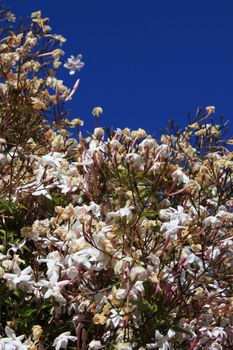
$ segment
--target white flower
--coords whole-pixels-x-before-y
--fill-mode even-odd
[[[126,342],[122,342],[118,343],[115,347],[116,350],[131,350],[133,349],[130,343]]]
[[[61,192],[65,194],[71,191],[75,191],[77,188],[77,180],[73,177],[65,175],[66,174],[62,171],[58,171],[57,176],[58,181],[59,179],[59,185],[56,186],[59,188],[61,188],[62,191]]]
[[[159,214],[161,219],[165,220],[168,222],[164,222],[161,226],[161,231],[166,233],[165,234],[165,238],[167,238],[172,235],[174,239],[176,239],[176,235],[178,232],[180,228],[184,228],[185,226],[191,219],[188,214],[184,213],[184,209],[182,206],[178,206],[176,211],[174,208],[162,209],[160,210]]]
[[[140,155],[136,153],[128,153],[125,158],[126,162],[128,163],[132,162],[133,165],[137,167],[143,166],[142,165],[142,159]]]
[[[155,349],[164,350],[168,350],[172,349],[171,345],[170,345],[169,341],[173,336],[174,338],[175,332],[171,329],[170,328],[166,336],[162,335],[158,330],[156,330],[155,335],[156,342],[155,343],[147,344],[147,349]]]
[[[54,283],[50,281],[44,280],[39,280],[36,285],[40,287],[44,287],[48,289],[47,290],[44,295],[44,299],[47,299],[51,297],[52,296],[60,305],[64,304],[62,305],[66,304],[66,299],[62,296],[61,291],[62,287],[70,283],[70,281],[68,280],[59,281]]]
[[[131,281],[136,281],[134,280],[143,281],[147,278],[147,273],[146,269],[140,266],[136,266],[132,268],[130,272],[130,277]]]
[[[4,166],[10,163],[11,162],[11,158],[9,154],[6,154],[0,153],[0,165],[3,166]]]
[[[120,315],[119,314],[115,309],[111,309],[109,319],[112,323],[115,328],[119,326],[120,325],[122,325],[123,321],[123,317]]]
[[[151,167],[150,170],[152,173],[153,171],[155,175],[156,174],[160,173],[161,169],[161,162],[157,161],[155,161]]]
[[[172,177],[173,181],[176,181],[178,185],[179,184],[183,183],[186,184],[190,182],[190,181],[189,177],[185,174],[183,172],[181,169],[178,169],[172,173]]]
[[[124,207],[126,208],[121,208],[115,212],[111,212],[107,213],[106,218],[107,220],[117,218],[121,218],[126,217],[129,221],[132,217],[132,214],[131,209],[132,211],[133,207]]]
[[[3,278],[12,283],[15,288],[17,284],[21,282],[29,282],[32,278],[32,274],[31,276],[32,270],[30,266],[29,266],[23,270],[22,271],[16,263],[13,268],[13,272],[15,273],[5,273],[3,276]]]
[[[153,148],[158,147],[158,145],[156,141],[156,140],[148,138],[145,139],[139,144],[139,148],[145,148],[145,147],[149,149]]]
[[[36,190],[32,192],[32,195],[35,196],[40,196],[42,195],[51,200],[52,200],[52,198],[50,194],[49,194],[47,190],[42,183]]]
[[[54,340],[53,347],[55,347],[55,350],[63,349],[67,349],[68,341],[71,340],[73,342],[77,340],[77,338],[76,336],[72,336],[70,335],[71,333],[69,332],[65,332],[61,334]]]
[[[185,264],[192,264],[195,260],[196,257],[194,253],[192,253],[189,247],[184,247],[181,253],[181,257],[185,260]]]
[[[131,289],[129,293],[129,297],[134,300],[138,300],[138,298],[142,297],[144,294],[144,289],[143,282],[141,281],[136,281],[136,283],[134,285]]]
[[[115,274],[122,274],[125,270],[126,272],[126,268],[128,271],[128,266],[133,262],[133,258],[129,256],[127,256],[120,259],[115,263],[114,268]]]
[[[162,157],[167,158],[169,155],[169,148],[167,144],[161,144],[157,149],[157,154],[156,159],[158,156],[158,155]]]
[[[80,245],[80,250],[72,254],[66,256],[65,261],[65,262],[69,267],[74,266],[78,268],[80,265],[85,267],[87,270],[90,269],[97,269],[101,267],[104,262],[103,255],[100,251],[100,250],[90,246],[86,243],[85,239],[82,237],[75,241],[75,242],[77,246]],[[101,266],[99,266],[95,263],[99,263],[99,261]]]
[[[206,110],[208,114],[215,113],[215,106],[208,106],[207,105]]]
[[[40,158],[38,158],[38,163],[42,165],[43,167],[50,166],[56,168],[56,167],[59,168],[60,166],[60,164],[63,158],[63,155],[61,153],[57,152],[51,152],[45,155]]]
[[[83,61],[82,63],[82,55],[80,54],[75,57],[72,54],[70,57],[64,65],[64,67],[70,70],[69,74],[72,75],[77,71],[80,71],[84,66],[85,65]]]
[[[225,337],[227,337],[227,335],[223,328],[224,327],[215,327],[211,330],[213,331],[208,331],[207,333],[210,338],[215,339],[219,338],[221,339]]]
[[[24,239],[17,245],[15,245],[11,243],[9,243],[11,246],[12,247],[8,249],[7,254],[8,256],[10,253],[10,251],[13,251],[15,254],[18,250],[22,251],[21,249],[24,245],[26,241],[26,239]]]
[[[130,299],[134,300],[138,300],[138,298],[144,295],[144,289],[143,282],[141,281],[136,281],[136,283],[129,289],[131,290],[123,289],[125,288],[120,288],[116,290],[116,298],[120,300],[124,300],[126,297],[128,295]]]
[[[89,344],[89,350],[97,350],[102,349],[104,348],[100,341],[92,340]]]
[[[212,343],[210,347],[209,346],[208,350],[223,350],[222,346],[218,343],[217,342],[213,342],[215,343]]]
[[[101,213],[100,212],[100,206],[94,202],[92,201],[89,206],[86,206],[85,204],[84,208],[88,211],[86,212],[90,212],[91,211],[95,216],[96,217],[100,217]]]
[[[39,259],[38,262],[41,263],[46,263],[47,265],[48,270],[47,271],[47,276],[52,284],[56,284],[57,282],[58,281],[60,268],[62,268],[64,267],[62,263],[61,262],[61,257],[58,251],[55,251],[48,254],[46,259]]]
[[[26,336],[22,335],[18,337],[17,338],[15,333],[10,327],[6,326],[5,328],[5,332],[7,336],[7,338],[0,338],[0,349],[3,350],[28,350],[29,348],[29,346],[27,346],[21,342],[24,338]]]
[[[220,221],[217,217],[213,216],[209,216],[203,220],[203,224],[206,226],[208,226],[212,225],[212,227],[216,227],[220,222]]]

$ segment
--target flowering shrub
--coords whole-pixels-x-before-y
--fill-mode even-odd
[[[65,40],[59,35],[54,35],[40,13],[36,12],[32,16],[32,24],[16,33],[9,30],[3,31],[0,49],[1,104],[0,117],[0,287],[1,294],[0,309],[0,349],[114,349],[118,350],[145,349],[202,349],[217,350],[233,348],[233,327],[232,322],[233,298],[232,275],[233,240],[232,235],[233,177],[232,154],[223,138],[225,125],[207,121],[214,109],[210,105],[203,114],[201,110],[182,132],[172,127],[157,140],[143,130],[118,129],[114,130],[96,127],[90,136],[84,137],[79,129],[83,122],[78,119],[69,121],[64,109],[65,103],[76,90],[78,82],[71,93],[55,75],[62,51],[53,46]],[[98,119],[103,110],[98,107],[92,111]],[[77,67],[67,67],[76,70],[80,69],[81,59]],[[71,135],[71,128],[76,128],[76,134]]]

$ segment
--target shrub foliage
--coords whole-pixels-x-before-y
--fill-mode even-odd
[[[82,122],[77,119],[69,121],[65,108],[70,92],[55,75],[63,53],[58,46],[65,40],[62,36],[53,34],[46,18],[42,18],[40,12],[35,12],[26,24],[21,24],[15,29],[3,24],[1,29],[0,56],[0,202],[0,349],[7,349],[123,349],[127,350],[136,349],[208,349],[217,350],[233,348],[233,327],[232,323],[233,297],[232,277],[233,245],[232,233],[233,179],[232,153],[230,149],[231,140],[223,141],[225,126],[222,121],[216,125],[210,117],[215,108],[208,106],[204,112],[199,109],[196,115],[183,131],[171,125],[158,140],[143,130],[115,129],[96,127],[91,135],[85,138],[79,129]],[[2,20],[13,20],[13,15],[2,6]],[[73,136],[70,130],[75,127]]]

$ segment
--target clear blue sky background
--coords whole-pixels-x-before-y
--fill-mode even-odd
[[[71,88],[77,77],[81,79],[79,90],[69,105],[72,110],[72,116],[85,119],[87,129],[94,123],[90,112],[94,106],[99,105],[105,109],[101,124],[119,127],[142,128],[154,132],[166,127],[168,119],[174,119],[182,126],[186,124],[188,112],[195,113],[197,106],[216,105],[216,118],[223,113],[233,133],[233,0],[185,0],[66,0],[10,0],[6,2],[17,16],[27,16],[33,11],[41,9],[43,15],[50,18],[50,24],[56,33],[60,33],[68,39],[63,48],[67,56],[82,53],[86,66],[82,71],[74,76],[69,76],[67,69],[60,69],[60,76]]]

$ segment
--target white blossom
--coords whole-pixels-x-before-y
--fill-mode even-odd
[[[16,288],[17,284],[21,283],[22,282],[28,282],[32,280],[32,268],[29,266],[22,270],[21,270],[17,264],[14,264],[13,267],[13,273],[4,273],[3,278],[7,280],[9,282],[13,284],[14,288]]]
[[[102,346],[100,341],[92,340],[89,344],[89,350],[97,350],[104,349],[103,344]]]
[[[172,179],[178,183],[176,184],[180,184],[182,183],[186,184],[189,183],[190,179],[189,178],[181,169],[178,169],[172,173]]]
[[[68,341],[72,341],[73,342],[77,340],[77,337],[75,336],[70,336],[71,332],[65,332],[61,334],[54,340],[53,345],[54,348],[55,346],[55,350],[66,349],[67,349],[68,343]]]
[[[71,75],[75,74],[76,71],[80,71],[84,66],[85,65],[83,61],[82,63],[82,55],[80,54],[75,57],[72,54],[70,57],[64,65],[64,67],[70,70],[69,74]]]
[[[61,291],[62,288],[66,285],[70,283],[70,281],[68,280],[59,281],[54,283],[50,281],[44,280],[39,280],[36,284],[36,286],[45,288],[46,289],[47,289],[43,296],[45,300],[51,297],[52,297],[60,304],[66,304],[66,299],[62,296]]]
[[[27,350],[31,347],[25,343],[23,345],[22,340],[26,337],[23,335],[17,337],[15,333],[10,327],[6,326],[5,328],[5,332],[7,336],[6,338],[0,338],[0,349],[3,350]]]
[[[143,281],[147,278],[147,273],[146,269],[141,266],[137,266],[133,267],[130,271],[130,277],[131,281],[136,281],[134,280]]]
[[[224,327],[214,327],[212,330],[207,332],[207,333],[210,338],[215,339],[220,338],[220,339],[228,337],[227,336],[227,335],[223,328]]]

